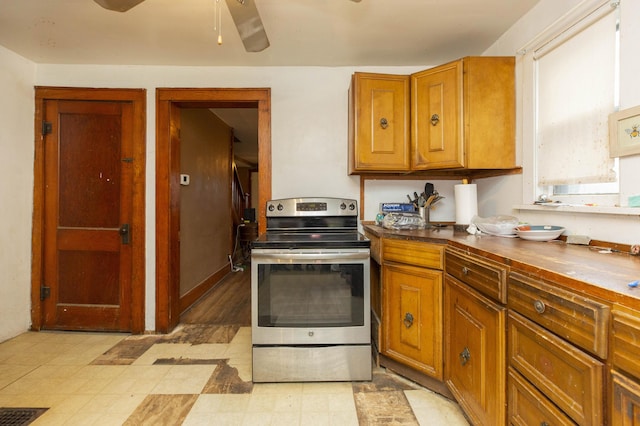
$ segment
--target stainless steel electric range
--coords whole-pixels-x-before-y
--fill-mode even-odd
[[[356,200],[335,198],[292,198],[268,201],[266,208],[266,232],[252,244],[251,261],[253,382],[333,381],[348,381],[371,380],[370,287],[370,241],[358,232],[358,209]]]

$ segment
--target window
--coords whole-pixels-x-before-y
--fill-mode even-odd
[[[532,110],[531,134],[534,160],[536,165],[535,184],[536,197],[542,194],[558,196],[579,194],[582,201],[585,194],[617,194],[619,190],[617,167],[617,159],[609,158],[608,125],[608,115],[616,110],[618,102],[619,48],[619,1],[586,0],[528,46],[524,54],[525,67],[529,68],[528,78],[531,86]]]

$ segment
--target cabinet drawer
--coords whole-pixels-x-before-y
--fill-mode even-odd
[[[467,254],[451,248],[446,249],[445,272],[454,277],[482,293],[484,295],[505,304],[507,301],[506,285],[507,267],[476,256]]]
[[[508,356],[510,365],[537,388],[578,424],[585,425],[603,425],[604,367],[602,363],[518,314],[510,311],[508,319]]]
[[[612,370],[611,372],[613,392],[612,405],[612,425],[636,425],[640,424],[640,384],[617,372]]]
[[[539,280],[535,280],[517,273],[511,273],[509,277],[509,295],[508,300],[509,308],[514,310],[578,346],[604,359],[607,357],[607,334],[610,310],[608,306],[573,292],[556,287]]]
[[[576,424],[552,403],[541,393],[512,368],[509,368],[508,377],[508,414],[509,424],[518,426],[543,425],[573,426]]]
[[[385,238],[382,243],[383,257],[383,261],[389,261],[442,270],[443,268],[443,259],[444,245],[440,245],[417,241],[389,239]]]
[[[640,365],[638,362],[638,354],[640,354],[640,312],[626,308],[616,306],[612,313],[612,359],[613,365],[631,374],[640,379]]]

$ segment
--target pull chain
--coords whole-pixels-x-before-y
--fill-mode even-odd
[[[221,25],[221,15],[220,4],[220,0],[215,0],[215,17],[214,30],[217,30],[218,34],[217,40],[217,44],[220,45],[222,44]]]

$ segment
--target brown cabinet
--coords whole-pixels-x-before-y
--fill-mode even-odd
[[[443,379],[442,308],[442,268],[443,246],[412,241],[383,239],[382,248],[383,265],[382,269],[383,291],[383,306],[382,323],[383,333],[382,354],[424,374],[439,380]]]
[[[612,377],[613,395],[612,419],[611,424],[616,426],[620,425],[629,426],[636,426],[640,425],[640,385],[637,381],[629,379],[613,370],[611,373]]]
[[[526,248],[509,240],[501,247],[499,239],[466,239],[471,244],[464,244],[455,238],[446,245],[434,243],[431,234],[421,231],[416,239],[407,238],[404,232],[385,231],[372,248],[382,263],[379,286],[381,326],[380,330],[385,366],[457,401],[473,425],[640,425],[640,302],[633,290],[613,291],[567,276],[567,260],[560,255],[553,262],[563,268],[546,268],[539,266],[549,262],[536,262],[533,252],[531,264],[509,257],[509,250],[521,253]],[[612,266],[628,260],[632,265],[631,274],[636,272],[638,258],[623,256],[612,259]],[[438,362],[438,347],[443,351]],[[423,373],[416,379],[415,370]],[[578,262],[589,263],[583,257]]]
[[[506,418],[506,351],[505,347],[506,335],[506,308],[503,303],[506,298],[506,278],[508,270],[506,266],[448,246],[445,256],[445,298],[444,302],[445,316],[445,383],[474,425],[504,425]]]
[[[508,415],[510,425],[523,426],[537,425],[572,426],[576,424],[560,410],[550,403],[547,398],[516,371],[512,368],[508,369]]]
[[[515,167],[515,61],[513,57],[467,57],[411,75],[412,170],[467,168],[465,169],[506,169]]]
[[[602,402],[605,394],[603,386],[604,368],[602,363],[541,327],[510,310],[508,319],[509,329],[509,343],[508,354],[510,366],[524,377],[546,397],[578,424],[583,425],[599,425],[603,423],[602,412]],[[510,417],[517,417],[516,407],[510,407]],[[547,408],[553,404],[546,403]]]
[[[611,425],[640,425],[640,367],[638,361],[638,357],[640,353],[640,312],[622,306],[616,305],[612,311],[612,349],[611,359],[613,369],[611,373],[612,390]]]
[[[466,414],[474,425],[505,425],[506,374],[505,355],[505,318],[506,308],[491,300],[449,275],[445,276],[445,382]]]
[[[368,172],[406,172],[410,169],[409,134],[410,111],[409,103],[409,76],[365,73],[354,73],[352,77],[349,95],[349,174]]]
[[[510,367],[518,373],[542,395],[540,403],[549,412],[558,409],[578,425],[597,425],[606,424],[604,402],[607,396],[605,385],[605,365],[602,360],[606,359],[608,351],[607,337],[609,322],[609,306],[581,293],[560,287],[556,283],[512,271],[508,281],[508,305],[509,309],[508,326],[508,357]],[[518,407],[509,405],[509,416],[511,420],[519,417]],[[509,379],[509,394],[517,393],[518,382]],[[547,418],[539,420],[551,424]]]
[[[461,59],[408,76],[362,73],[355,73],[352,78],[349,99],[349,174],[398,172],[451,169],[510,169],[515,167],[515,61],[513,57],[466,57]]]

